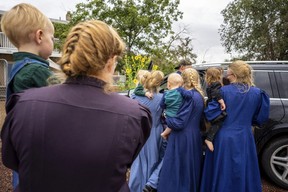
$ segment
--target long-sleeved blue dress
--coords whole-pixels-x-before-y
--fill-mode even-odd
[[[149,138],[148,139],[143,147],[137,157],[132,164],[130,172],[129,185],[131,192],[142,192],[144,186],[148,183],[151,187],[156,188],[158,184],[159,174],[162,165],[161,158],[162,141],[161,134],[163,130],[163,126],[161,122],[161,115],[163,111],[160,106],[160,102],[162,98],[163,94],[159,93],[153,95],[153,99],[151,100],[146,97],[133,95],[132,98],[138,100],[141,104],[145,106],[150,110],[152,117],[152,122],[153,122]]]
[[[221,88],[222,95],[226,105],[227,116],[214,139],[214,152],[209,151],[209,149],[206,150],[201,186],[201,192],[255,192],[261,192],[261,181],[255,143],[251,127],[254,123],[260,125],[268,119],[269,113],[269,98],[266,93],[255,87],[249,87],[242,84],[233,83]],[[209,104],[205,110],[206,119],[212,119],[220,110],[218,102],[213,100]]]
[[[203,113],[204,103],[202,96],[195,90],[193,89],[185,93],[184,97],[188,96],[191,98],[184,98],[182,106],[180,108],[176,117],[168,117],[166,120],[167,126],[172,129],[172,131],[168,138],[168,142],[163,161],[162,169],[160,175],[158,188],[158,192],[198,192],[200,187],[202,154],[202,142],[200,130],[200,120]]]

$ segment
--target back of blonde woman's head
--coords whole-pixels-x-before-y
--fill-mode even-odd
[[[28,43],[31,41],[31,35],[35,32],[40,29],[44,30],[48,27],[53,27],[52,23],[51,22],[48,17],[47,17],[40,11],[35,7],[29,4],[23,3],[22,3],[15,6],[10,10],[4,13],[1,20],[1,26],[2,30],[11,42],[15,47],[19,48],[19,46],[23,44]]]
[[[156,70],[154,71],[153,71],[149,74],[147,76],[146,80],[144,84],[144,88],[149,91],[152,92],[158,92],[160,86],[162,82],[164,77],[164,73],[162,71]]]
[[[62,52],[62,56],[59,62],[60,66],[64,73],[68,76],[79,76],[77,75],[96,76],[101,73],[109,59],[113,58],[115,56],[121,56],[125,49],[125,44],[116,31],[112,27],[101,21],[97,20],[90,20],[83,22],[79,23],[71,29],[66,39]]]
[[[216,67],[210,67],[206,70],[205,77],[205,81],[209,84],[214,83],[212,82],[217,82],[221,81],[222,74],[222,70],[220,68]]]
[[[144,85],[145,82],[150,73],[148,70],[139,70],[136,75],[136,79],[138,80],[141,85]]]
[[[236,78],[236,82],[241,83],[248,84],[246,85],[252,86],[253,84],[253,80],[252,67],[248,64],[245,62],[241,60],[237,60],[233,62],[228,66],[228,70],[229,68],[235,76]]]
[[[195,89],[201,94],[204,99],[204,93],[201,86],[200,79],[198,71],[192,68],[188,68],[183,71],[181,75],[182,75],[183,81],[184,85],[183,83],[184,88],[189,90],[194,88]]]

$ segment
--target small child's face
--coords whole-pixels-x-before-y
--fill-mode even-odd
[[[44,29],[41,31],[43,32],[41,41],[40,46],[41,46],[39,50],[39,56],[45,59],[48,59],[50,55],[51,55],[54,48],[54,28],[52,23],[48,23],[50,24]]]

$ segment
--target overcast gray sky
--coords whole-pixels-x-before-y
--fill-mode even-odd
[[[184,13],[183,20],[179,21],[175,26],[182,25],[188,26],[192,36],[193,40],[193,45],[194,51],[198,56],[197,63],[201,63],[204,59],[207,62],[220,62],[230,58],[230,54],[225,54],[224,49],[221,45],[218,30],[223,22],[222,16],[220,13],[228,4],[234,0],[180,0],[180,5],[179,9]],[[32,4],[42,11],[46,15],[50,18],[59,19],[65,20],[65,15],[67,11],[75,11],[75,5],[81,2],[86,2],[86,0],[19,0],[0,0],[0,10],[7,11],[15,5],[23,2]]]

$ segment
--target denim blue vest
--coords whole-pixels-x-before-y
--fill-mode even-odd
[[[11,94],[13,94],[13,88],[12,90],[13,80],[16,74],[24,67],[28,64],[34,64],[41,65],[45,67],[49,68],[49,65],[45,63],[38,60],[33,59],[26,57],[22,60],[18,61],[13,64],[12,69],[9,75],[9,79],[6,92],[6,102],[7,102]]]

